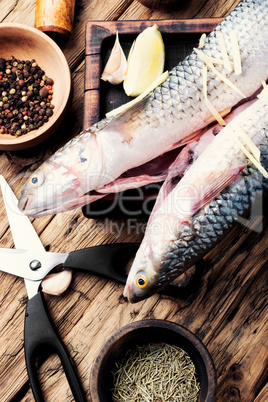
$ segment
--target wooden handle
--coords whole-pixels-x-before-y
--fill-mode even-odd
[[[60,37],[68,39],[72,32],[73,25],[75,4],[75,0],[36,0],[35,23],[35,27],[40,30],[48,34],[54,38]]]

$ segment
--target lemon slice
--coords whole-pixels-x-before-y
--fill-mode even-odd
[[[127,70],[126,77],[123,83],[124,90],[128,96],[138,96],[143,92],[163,73],[165,54],[164,45],[161,33],[160,33],[156,24],[146,29],[139,34],[132,46],[127,61]]]

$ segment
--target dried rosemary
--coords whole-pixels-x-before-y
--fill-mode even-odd
[[[178,347],[172,345],[161,343],[153,343],[142,346],[137,346],[133,349],[128,350],[125,357],[121,361],[116,363],[116,369],[113,375],[112,401],[117,402],[168,402],[183,401],[192,402],[197,401],[200,388],[195,367],[190,357],[185,351]]]

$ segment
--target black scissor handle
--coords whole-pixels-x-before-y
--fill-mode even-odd
[[[139,243],[115,243],[113,244],[108,244],[91,247],[71,252],[63,264],[63,268],[70,268],[75,269],[106,278],[124,284],[126,283],[127,275],[125,269],[127,264],[135,255],[140,245]]]
[[[34,397],[37,402],[44,402],[43,394],[41,389],[36,366],[36,359],[45,353],[48,358],[47,352],[56,353],[60,359],[67,379],[76,402],[82,402],[86,401],[85,395],[77,374],[75,368],[74,364],[71,358],[68,354],[58,334],[50,316],[42,292],[40,292],[27,301],[24,332],[24,345],[26,365],[31,386]]]

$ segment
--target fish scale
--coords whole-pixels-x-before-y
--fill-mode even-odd
[[[227,36],[232,28],[234,30],[234,19],[238,19],[235,24],[244,29],[237,30],[238,40],[244,44],[248,33],[256,23],[259,30],[264,29],[267,33],[267,12],[268,2],[264,0],[258,1],[247,1],[240,3],[235,12],[234,11],[209,35],[209,39],[202,50],[209,56],[217,58],[221,58],[221,53],[218,41],[218,35],[221,31]],[[199,82],[202,78],[203,65],[196,54],[192,53],[181,63],[171,71],[168,79],[153,92],[150,99],[152,103],[147,105],[147,107],[154,107],[154,97],[160,100],[162,88],[165,88],[171,98],[176,99],[175,108],[177,103],[185,104],[185,91],[194,91],[197,103],[202,99],[202,86]],[[218,95],[218,84],[223,90],[225,85],[217,76],[214,80],[210,80],[210,95],[214,100]],[[258,48],[249,48],[246,46],[241,46],[241,58],[246,60],[248,56],[257,57]],[[231,80],[235,84],[240,80],[232,75]],[[203,105],[201,101],[199,104],[199,110],[203,112]],[[245,24],[244,20],[250,18],[250,24]],[[259,6],[261,10],[252,6],[252,3]],[[219,66],[218,69],[221,73],[224,68]],[[264,18],[260,18],[260,12],[263,12]],[[188,110],[188,106],[186,103],[186,110]],[[198,109],[196,103],[194,108]],[[212,92],[217,92],[215,96]],[[169,92],[167,91],[171,88]]]

